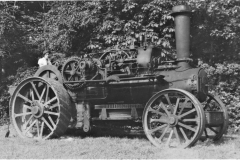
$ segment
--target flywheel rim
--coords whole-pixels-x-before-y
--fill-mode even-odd
[[[81,77],[81,74],[79,70],[80,70],[79,62],[81,61],[81,58],[77,57],[72,57],[68,59],[63,65],[61,73],[64,82],[71,81],[76,81],[76,77],[79,81]],[[81,83],[74,83],[72,84],[65,84],[66,87],[72,90],[80,88],[82,86]],[[70,62],[71,64],[72,62],[76,64],[74,65],[78,65],[73,69],[73,68],[71,68],[75,66],[71,66]],[[70,71],[66,69],[70,69],[68,68],[72,69],[71,71]],[[67,75],[68,71],[70,76]]]

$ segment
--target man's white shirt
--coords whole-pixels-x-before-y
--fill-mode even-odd
[[[47,59],[46,61],[45,57],[41,58],[38,60],[38,64],[40,68],[41,67],[48,64]]]

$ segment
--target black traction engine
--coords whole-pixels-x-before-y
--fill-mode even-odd
[[[228,127],[228,116],[226,108],[220,99],[215,95],[208,93],[208,81],[206,72],[200,68],[194,68],[190,66],[191,59],[189,57],[190,53],[189,49],[190,41],[190,10],[187,6],[181,5],[173,7],[172,15],[175,19],[175,27],[177,58],[175,59],[161,55],[161,50],[155,46],[147,45],[144,40],[147,37],[140,37],[140,46],[134,49],[119,49],[118,47],[105,52],[99,57],[94,57],[94,54],[87,54],[82,57],[72,57],[65,61],[60,69],[53,65],[49,65],[39,68],[34,77],[26,79],[19,84],[12,95],[10,105],[12,122],[16,130],[21,137],[44,139],[63,135],[68,127],[81,129],[85,132],[90,132],[94,127],[107,128],[117,128],[121,131],[126,131],[130,132],[135,129],[142,130],[150,141],[156,146],[160,146],[163,144],[173,147],[187,147],[191,146],[200,139],[212,138],[214,140],[219,140],[226,131]]]

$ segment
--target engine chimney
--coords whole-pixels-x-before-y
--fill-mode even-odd
[[[180,5],[172,8],[172,16],[174,17],[175,21],[175,33],[176,41],[177,59],[179,68],[176,70],[181,71],[188,69],[189,68],[190,68],[189,62],[191,59],[189,58],[190,52],[189,47],[190,49],[190,14],[191,12],[189,7],[185,5]]]

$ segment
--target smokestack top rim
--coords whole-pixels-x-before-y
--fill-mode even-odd
[[[179,6],[175,6],[172,8],[172,12],[171,15],[174,16],[181,13],[191,13],[192,12],[189,6],[185,5],[177,5]]]

